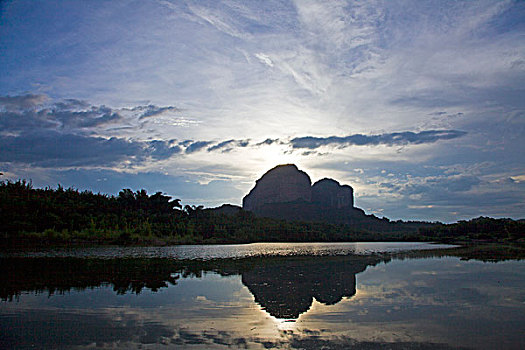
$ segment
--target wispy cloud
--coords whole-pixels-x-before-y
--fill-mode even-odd
[[[141,106],[130,109],[133,111],[140,111],[141,115],[140,113],[139,119],[142,119],[155,117],[171,112],[177,112],[181,111],[177,108],[172,106],[163,107],[159,107],[154,105],[149,105],[145,106]]]
[[[272,67],[274,66],[273,62],[269,56],[262,53],[256,53],[255,56],[260,61],[270,67]]]

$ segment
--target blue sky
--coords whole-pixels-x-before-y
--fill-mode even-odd
[[[315,181],[327,176],[354,187],[356,205],[371,213],[393,219],[414,219],[452,221],[482,216],[525,218],[525,3],[521,1],[52,1],[18,1],[2,1],[0,19],[0,167],[4,179],[30,178],[36,186],[68,186],[113,194],[124,188],[162,191],[189,204],[219,205],[223,203],[238,204],[262,174],[277,164],[295,163]]]

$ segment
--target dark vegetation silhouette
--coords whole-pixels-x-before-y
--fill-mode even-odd
[[[481,218],[447,225],[436,223],[392,221],[376,218],[352,222],[348,224],[311,221],[307,222],[261,217],[237,207],[227,205],[213,209],[205,209],[201,206],[182,205],[180,199],[174,199],[159,192],[149,196],[145,190],[135,191],[124,189],[114,196],[62,187],[37,189],[25,180],[0,182],[0,233],[3,244],[95,243],[100,244],[177,244],[270,242],[287,241],[291,242],[326,241],[410,241],[493,240],[524,241],[525,222],[521,220]]]
[[[468,221],[462,220],[452,224],[437,224],[430,227],[422,227],[419,229],[420,235],[444,241],[459,240],[497,240],[520,241],[525,243],[525,220],[514,220],[507,218],[496,219],[488,217],[479,217]]]
[[[0,183],[0,231],[5,241],[15,242],[20,240],[54,242],[86,241],[96,243],[136,244],[141,243],[232,243],[263,241],[336,241],[417,239],[416,230],[407,231],[393,226],[378,233],[366,226],[355,227],[318,222],[294,222],[276,219],[257,217],[250,212],[233,208],[205,209],[201,206],[182,205],[180,199],[174,199],[159,192],[149,196],[145,190],[134,191],[125,188],[116,196],[80,191],[71,188],[65,189],[61,186],[56,189],[49,188],[35,189],[30,182],[20,180],[15,182],[5,181]]]

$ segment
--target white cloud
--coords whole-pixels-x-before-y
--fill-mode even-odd
[[[256,53],[254,56],[260,60],[263,64],[265,64],[270,67],[273,67],[274,65],[272,61],[269,56],[262,53]]]

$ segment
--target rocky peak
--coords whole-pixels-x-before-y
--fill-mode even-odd
[[[257,181],[255,186],[243,200],[243,208],[247,210],[255,211],[263,205],[269,203],[281,203],[299,201],[311,202],[311,181],[309,175],[298,169],[296,165],[292,164],[285,164],[276,166],[267,172]]]
[[[353,188],[347,185],[341,185],[335,180],[326,178],[316,182],[312,187],[310,177],[305,172],[298,169],[296,165],[292,164],[285,164],[276,166],[267,172],[257,181],[255,186],[243,200],[243,208],[257,213],[264,211],[268,215],[269,205],[278,211],[276,205],[293,202],[296,207],[301,203],[308,203],[310,210],[318,210],[333,208],[339,209],[346,208],[353,208]],[[303,205],[303,211],[306,216],[307,208]]]
[[[347,185],[341,185],[336,180],[325,178],[318,181],[312,186],[312,201],[325,207],[338,208],[353,207],[353,188]]]

